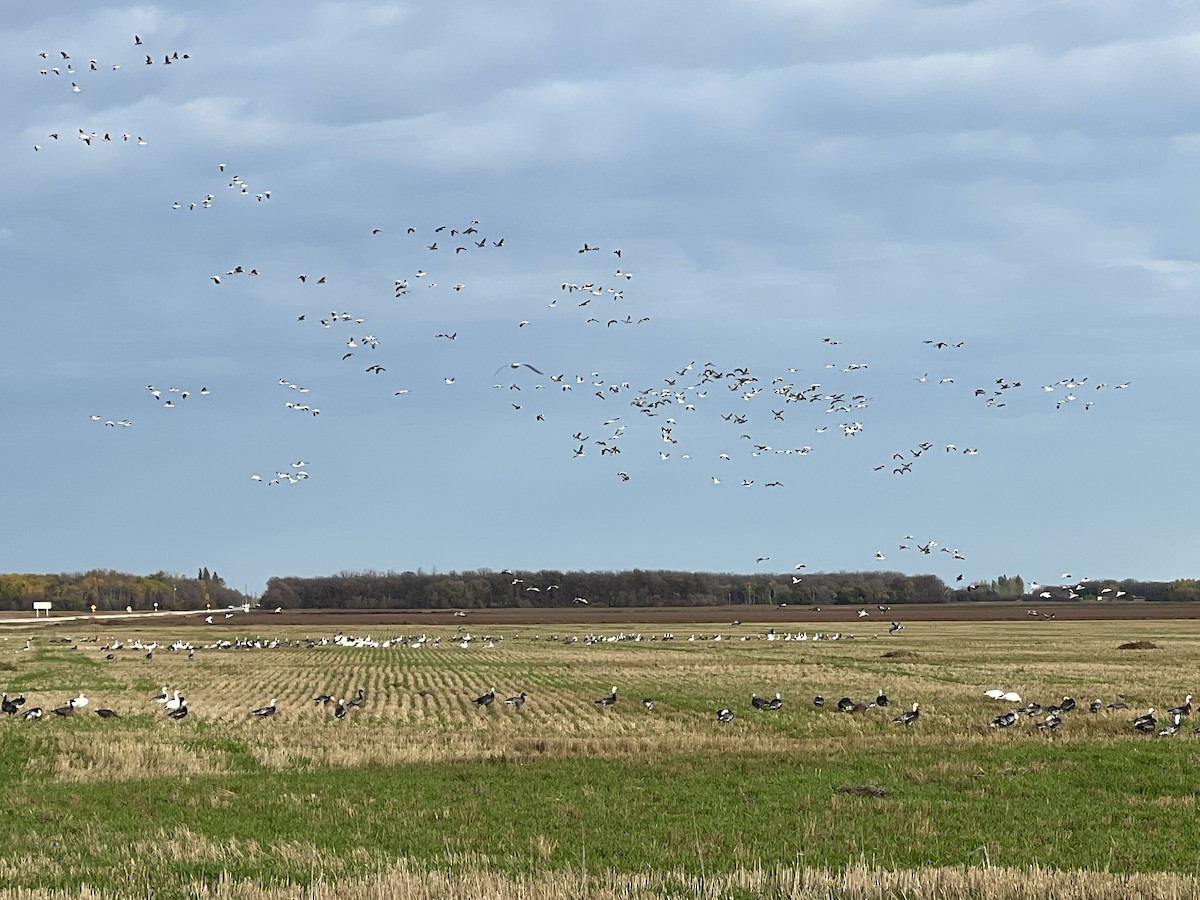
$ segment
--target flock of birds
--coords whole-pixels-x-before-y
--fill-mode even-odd
[[[562,453],[588,467],[593,459],[611,464],[611,476],[618,485],[636,484],[654,466],[689,466],[696,481],[716,489],[775,490],[786,488],[808,459],[835,453],[838,442],[859,439],[870,430],[874,397],[866,379],[872,364],[848,354],[844,341],[828,335],[799,350],[797,364],[776,369],[693,359],[646,375],[583,365],[559,370],[548,361],[563,359],[557,341],[540,343],[535,335],[550,318],[614,335],[655,324],[647,303],[638,296],[637,261],[622,249],[589,238],[563,249],[562,269],[545,287],[547,294],[513,310],[511,326],[523,348],[518,359],[483,358],[497,340],[469,302],[480,267],[505,256],[506,238],[475,217],[435,224],[363,222],[362,243],[402,260],[374,299],[354,300],[362,308],[345,309],[346,285],[339,284],[336,271],[274,271],[269,261],[241,260],[208,269],[212,290],[229,295],[267,282],[297,298],[295,308],[283,314],[298,327],[323,332],[312,354],[350,369],[381,397],[404,398],[415,392],[460,389],[466,367],[476,385],[490,372],[498,407],[534,427],[546,426]],[[108,60],[99,52],[77,63],[71,50],[41,51],[38,72],[50,82],[60,79],[82,103],[105,76],[137,70],[162,78],[173,67],[194,62],[192,54],[132,34],[128,47]],[[1026,391],[1020,378],[1002,376],[966,387],[959,360],[971,352],[966,339],[951,334],[912,338],[913,374],[908,377],[916,388],[963,393],[993,410],[1011,406]],[[897,445],[871,468],[894,477],[917,477],[920,470],[986,454],[969,434],[929,435]],[[272,190],[222,162],[213,162],[210,182],[191,196],[170,199],[172,210],[208,211],[226,195],[250,210],[275,204]],[[1099,396],[1131,387],[1072,375],[1047,381],[1040,391],[1056,409],[1091,409]],[[308,468],[249,465],[248,481],[263,486],[297,485],[311,477]],[[296,382],[281,377],[286,410],[315,420],[323,411]],[[414,358],[412,340],[426,341],[424,358],[445,368],[422,383],[399,380]],[[146,139],[118,130],[79,129],[80,144],[95,147],[117,139],[144,147]],[[412,327],[394,341],[385,333],[397,318],[410,313],[438,321],[422,339]],[[166,409],[177,409],[192,392],[175,387],[163,390],[148,384],[148,395]],[[88,416],[117,432],[133,428],[134,416],[123,414]],[[963,560],[966,555],[943,544],[948,559]],[[883,563],[888,557],[878,549],[873,560]]]
[[[1075,712],[1079,707],[1075,699],[1065,695],[1058,701],[1045,706],[1035,702],[999,714],[988,723],[990,728],[1005,729],[1015,726],[1023,718],[1031,722],[1039,730],[1055,731],[1063,725],[1063,715]],[[1182,721],[1191,715],[1193,695],[1188,693],[1183,702],[1166,710],[1167,721],[1160,730],[1154,706],[1133,718],[1130,723],[1133,729],[1144,734],[1157,734],[1162,737],[1174,736],[1181,731]],[[1129,711],[1129,705],[1120,699],[1106,704],[1100,697],[1088,702],[1087,710],[1092,716],[1107,712]],[[985,695],[992,699],[1013,703],[1024,702],[1017,692],[996,688],[985,691]],[[1200,737],[1200,727],[1196,727],[1192,733]],[[1040,716],[1040,721],[1034,721]]]
[[[1063,726],[1064,718],[1081,708],[1073,698],[1066,696],[1044,707],[1035,701],[1001,713],[988,722],[988,728],[999,730],[1012,728],[1023,720],[1031,722],[1038,730],[1052,732]],[[48,709],[38,705],[28,708],[24,692],[11,699],[6,691],[0,698],[0,712],[7,716],[18,716],[30,722],[47,716],[67,718],[88,707],[90,700],[83,692]],[[1130,720],[1131,728],[1141,733],[1169,737],[1180,733],[1183,721],[1191,716],[1193,695],[1188,694],[1182,703],[1167,709],[1165,722],[1159,723],[1154,706]],[[833,703],[820,694],[813,698],[813,708],[860,716],[874,709],[888,709],[892,703],[882,687],[873,699],[862,701],[845,695]],[[363,707],[366,702],[366,690],[360,687],[349,700],[330,693],[319,693],[311,700],[315,706],[331,708],[334,719],[344,720],[351,710]],[[188,699],[178,689],[170,690],[165,686],[150,699],[159,706],[167,718],[178,721],[189,717]],[[785,708],[782,693],[776,691],[773,697],[764,697],[752,692],[749,707],[757,712],[776,713]],[[1106,704],[1099,697],[1087,705],[1089,714],[1129,711],[1129,705],[1119,699]],[[914,700],[908,708],[891,718],[891,723],[907,727],[916,724],[920,718],[920,703]],[[1011,703],[1024,702],[1018,692],[996,688],[983,692],[990,699]],[[247,716],[258,719],[275,717],[279,702],[273,697],[267,704],[247,711]],[[470,700],[476,708],[486,709],[496,704],[500,696],[494,687]],[[614,684],[607,693],[595,699],[594,705],[599,709],[616,707],[619,699],[618,687]],[[521,691],[504,697],[502,705],[519,711],[531,697],[526,691]],[[720,724],[730,724],[738,717],[733,707],[723,706],[716,710],[715,719]],[[121,718],[116,710],[104,707],[93,710],[102,719]],[[641,705],[647,711],[655,710],[655,698],[647,696],[642,698]],[[1200,737],[1200,726],[1191,732]]]

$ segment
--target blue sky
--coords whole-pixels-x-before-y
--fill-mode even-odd
[[[0,570],[218,571],[231,585],[260,591],[269,577],[386,569],[671,569],[767,572],[891,569],[954,578],[1190,577],[1198,534],[1192,484],[1200,258],[1194,248],[1200,131],[1192,89],[1200,72],[1200,12],[1192,2],[935,2],[494,3],[82,4],[13,8],[0,40],[5,200],[0,209],[4,312],[0,343],[5,518]]]

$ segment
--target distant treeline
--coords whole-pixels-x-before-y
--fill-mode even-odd
[[[316,578],[279,577],[270,579],[262,604],[287,608],[428,609],[507,607],[560,607],[586,600],[588,605],[613,607],[690,606],[767,603],[798,605],[881,605],[1010,599],[1046,600],[1039,593],[1050,590],[1053,599],[1113,598],[1122,591],[1121,600],[1200,600],[1200,583],[1190,582],[1190,590],[1179,590],[1180,582],[1099,581],[1070,587],[1038,587],[1038,594],[1029,595],[1020,576],[1001,576],[994,581],[951,587],[935,575],[907,575],[896,572],[806,573],[795,575],[757,575],[641,570],[618,572],[506,571],[497,573],[486,569],[459,573],[391,572],[344,573]]]
[[[160,609],[202,609],[207,605],[222,607],[246,603],[249,599],[239,592],[228,588],[218,574],[203,567],[194,578],[161,572],[148,575],[135,575],[106,570],[95,570],[84,573],[52,574],[0,574],[0,610],[31,610],[33,602],[50,602],[57,611],[87,611],[94,605],[97,610],[154,609],[156,603]]]
[[[1009,599],[1030,602],[1086,600],[1183,602],[1200,601],[1200,579],[1181,579],[1170,582],[1095,580],[1065,586],[1027,585],[1021,577],[1002,575],[992,581],[948,585],[935,575],[908,575],[896,572],[807,573],[775,575],[635,570],[619,572],[501,571],[479,570],[459,573],[379,572],[347,573],[313,578],[271,577],[261,603],[272,608],[433,609],[504,607],[554,607],[580,605],[616,607],[687,606],[767,603],[811,606],[965,602]],[[59,611],[142,609],[194,609],[240,605],[255,599],[227,587],[217,572],[202,568],[194,578],[160,571],[150,575],[135,575],[106,570],[61,574],[0,574],[0,610],[30,610],[33,602],[48,601]]]

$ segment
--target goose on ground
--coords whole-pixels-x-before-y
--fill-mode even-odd
[[[1011,711],[1001,714],[996,717],[989,723],[989,727],[998,728],[1005,728],[1010,727],[1018,721],[1019,717],[1019,713],[1015,711]]]
[[[165,702],[164,707],[168,713],[174,712],[182,708],[185,704],[185,699],[181,696],[179,690],[173,691],[173,697]]]
[[[180,720],[184,718],[188,715],[188,708],[186,698],[180,697],[178,706],[167,713],[168,717],[175,720]]]
[[[1018,709],[1017,712],[1023,715],[1031,717],[1040,714],[1042,711],[1042,706],[1034,701]]]
[[[40,707],[34,707],[23,713],[23,718],[28,721],[39,719],[43,716],[43,709]]]
[[[0,702],[0,710],[5,714],[11,715],[16,713],[19,707],[14,701],[9,699],[7,693],[4,693]]]
[[[1097,698],[1090,702],[1089,707],[1089,711],[1094,714],[1099,713],[1103,707],[1102,699]]]
[[[346,705],[353,707],[362,707],[365,702],[365,691],[363,688],[359,688],[356,693],[355,697],[348,701]]]
[[[783,705],[783,701],[781,695],[781,693],[777,692],[774,698],[768,702],[768,709],[772,711],[777,711],[781,709]]]
[[[1150,707],[1147,712],[1138,716],[1133,720],[1132,724],[1134,728],[1144,733],[1150,733],[1156,730],[1157,724],[1154,714],[1154,708]]]
[[[87,706],[89,701],[82,691],[76,698],[67,701],[77,708],[82,708]]]
[[[613,706],[617,701],[617,687],[613,686],[611,689],[611,693],[607,696],[599,698],[594,703],[599,706]]]
[[[523,706],[527,698],[527,694],[522,691],[517,695],[506,698],[505,703],[510,706],[515,707],[519,707]]]
[[[911,710],[904,712],[897,716],[892,720],[895,723],[901,724],[905,726],[909,726],[918,720],[919,716],[919,703],[914,702],[912,706]]]
[[[334,714],[337,719],[342,719],[346,717],[347,713],[346,701],[343,699],[338,699],[336,703]]]
[[[885,707],[889,705],[889,700],[886,694],[881,687],[874,704],[879,707]]]
[[[252,711],[252,715],[260,718],[264,718],[272,716],[276,713],[276,701],[273,697],[268,705],[258,708]]]
[[[813,702],[814,706],[820,708],[824,706],[825,701],[824,696],[818,695],[814,697]]]
[[[653,710],[654,704],[654,699],[647,697],[642,700],[642,705],[648,710]]]
[[[735,717],[735,713],[730,708],[723,708],[717,711],[716,716],[717,721],[723,724],[727,724],[733,721]]]
[[[1122,701],[1118,700],[1107,705],[1107,708],[1111,710],[1124,710],[1129,709],[1129,705]]]
[[[1189,693],[1185,698],[1184,703],[1168,710],[1168,714],[1173,716],[1186,717],[1190,715],[1192,707],[1191,703],[1193,696]]]
[[[98,716],[105,719],[117,718],[119,717],[118,713],[111,709],[107,708],[100,708],[95,711]]]
[[[484,707],[492,705],[495,700],[495,692],[494,688],[488,692],[477,697],[473,701],[474,704],[480,707]]]
[[[159,694],[152,698],[154,701],[159,702],[165,703],[169,698],[168,690],[166,686],[164,686]]]
[[[1181,715],[1175,714],[1173,717],[1173,723],[1165,727],[1157,733],[1161,737],[1173,736],[1178,733],[1180,730]]]
[[[1065,695],[1059,705],[1063,712],[1070,712],[1075,710],[1077,705],[1075,699]]]
[[[755,709],[762,710],[766,709],[769,705],[769,701],[760,697],[756,694],[752,694],[751,704]]]
[[[1061,725],[1061,718],[1055,714],[1048,714],[1043,722],[1038,723],[1037,726],[1039,729],[1052,731],[1058,729]]]
[[[838,711],[847,712],[852,711],[856,705],[855,701],[848,697],[842,697],[837,704]]]
[[[55,715],[62,717],[72,716],[75,709],[75,705],[72,699],[62,706],[52,709],[51,712]]]

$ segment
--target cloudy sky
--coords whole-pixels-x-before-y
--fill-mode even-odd
[[[218,571],[233,587],[261,590],[270,576],[396,570],[664,568],[751,572],[890,569],[965,578],[1194,577],[1198,532],[1192,471],[1197,426],[1200,146],[1200,10],[1183,0],[629,2],[140,4],[72,1],[11,7],[0,41],[2,136],[0,395],[4,481],[0,571]]]

